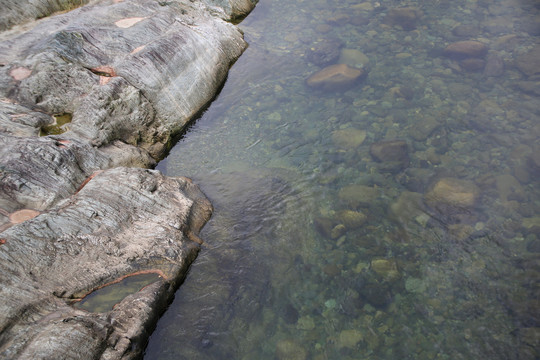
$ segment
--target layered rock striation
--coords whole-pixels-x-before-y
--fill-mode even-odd
[[[256,3],[252,0],[194,0],[160,1],[141,0],[65,1],[7,1],[0,19],[0,80],[0,338],[0,359],[52,358],[75,359],[131,359],[141,355],[150,331],[183,279],[200,246],[199,231],[212,214],[212,206],[202,192],[187,178],[167,178],[157,171],[147,170],[163,157],[181,131],[213,99],[226,77],[229,68],[247,47],[241,32],[233,23],[247,14]],[[73,306],[87,294],[125,277],[151,271],[161,276],[158,280],[126,297],[108,312],[89,312]]]

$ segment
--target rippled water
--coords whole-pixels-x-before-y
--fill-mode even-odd
[[[262,0],[241,25],[251,46],[233,67],[221,94],[157,168],[171,176],[184,175],[193,178],[215,205],[215,214],[200,236],[206,241],[184,284],[149,341],[145,359],[537,359],[540,355],[540,238],[540,145],[540,62],[528,53],[540,40],[540,3],[531,0],[403,1]],[[325,91],[306,86],[306,79],[324,67],[340,61],[365,68],[367,75],[352,89]],[[489,52],[472,59],[456,59],[443,50],[448,44],[471,39],[487,45]],[[393,9],[413,7],[402,13]]]

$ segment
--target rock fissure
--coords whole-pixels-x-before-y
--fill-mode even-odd
[[[256,4],[251,0],[179,0],[161,4],[148,0],[115,1],[97,0],[71,11],[32,21],[53,12],[37,10],[45,1],[17,0],[17,10],[0,14],[0,30],[11,28],[0,37],[0,187],[0,359],[40,359],[62,357],[68,359],[131,359],[141,356],[148,335],[183,280],[202,243],[198,234],[214,210],[207,198],[191,180],[183,177],[169,178],[150,168],[165,155],[174,139],[213,98],[225,79],[229,68],[246,48],[242,33],[232,22],[246,15]],[[98,289],[137,273],[159,273],[160,279],[125,297],[112,308],[101,313],[74,308],[73,302]],[[60,124],[58,114],[71,114],[70,121]]]

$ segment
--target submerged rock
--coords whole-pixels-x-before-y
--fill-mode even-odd
[[[334,91],[346,90],[355,85],[365,72],[361,69],[354,68],[345,64],[336,64],[327,67],[317,72],[309,77],[306,82],[308,86],[321,89],[323,90]]]
[[[496,54],[488,54],[484,70],[484,75],[490,77],[496,77],[501,76],[504,72],[504,62],[501,56],[500,56]]]
[[[452,29],[452,34],[456,36],[463,37],[474,37],[479,35],[481,31],[481,30],[478,26],[472,25],[466,25],[462,24],[457,26]]]
[[[401,277],[400,273],[399,273],[396,261],[392,259],[375,259],[371,261],[371,268],[374,272],[380,276],[386,281],[393,281]]]
[[[427,204],[432,207],[441,210],[461,210],[469,209],[474,206],[479,196],[479,189],[472,181],[453,178],[442,178],[437,181],[431,186],[429,191],[425,194],[424,198]]]
[[[352,67],[359,68],[367,68],[369,64],[369,58],[365,54],[358,50],[354,49],[345,48],[342,49],[339,57],[338,62],[342,64],[346,64]]]
[[[373,157],[378,161],[383,162],[400,162],[405,164],[409,162],[408,150],[408,146],[405,140],[391,140],[381,141],[374,143],[370,146],[370,152]]]
[[[332,132],[332,140],[336,146],[346,149],[353,149],[357,147],[363,143],[367,135],[366,131],[354,128],[348,128],[344,129],[336,130]]]
[[[337,217],[340,223],[344,224],[347,229],[355,229],[361,227],[367,220],[367,216],[363,213],[358,211],[348,210],[343,210],[338,213]]]
[[[486,61],[482,59],[474,58],[468,58],[470,59],[465,59],[460,62],[460,64],[461,68],[467,71],[475,72],[484,70],[485,64],[486,66]]]
[[[457,59],[474,58],[482,58],[487,54],[488,48],[485,44],[477,41],[468,40],[466,41],[461,41],[453,43],[447,46],[444,50],[443,54],[448,57]]]
[[[349,185],[344,187],[339,190],[338,195],[340,201],[354,209],[362,205],[368,206],[376,202],[380,195],[380,191],[378,188],[362,185],[355,185]]]
[[[330,39],[325,39],[312,45],[306,52],[306,56],[308,60],[316,65],[321,66],[327,66],[336,62],[340,55],[340,50],[343,45],[341,41],[336,39],[328,38]]]
[[[338,346],[339,348],[343,348],[356,349],[357,344],[362,341],[364,337],[362,332],[359,332],[361,331],[354,329],[350,329],[352,330],[342,330],[339,336]]]
[[[410,7],[406,8],[394,8],[389,10],[385,20],[386,23],[393,26],[401,26],[403,29],[408,31],[416,29],[418,22],[423,13],[418,9]]]
[[[275,355],[278,360],[303,360],[307,359],[307,352],[302,346],[298,344],[295,341],[288,339],[277,341]]]
[[[515,63],[518,69],[528,76],[531,76],[540,73],[540,64],[538,60],[540,57],[540,45],[537,45],[527,52],[520,55],[516,58]]]

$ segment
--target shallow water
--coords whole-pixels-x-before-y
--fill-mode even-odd
[[[537,359],[540,355],[539,280],[540,227],[539,160],[540,71],[524,69],[525,54],[540,41],[540,8],[531,1],[399,1],[263,0],[241,25],[250,47],[234,66],[219,97],[193,125],[158,168],[169,176],[190,176],[215,204],[215,214],[200,236],[207,242],[150,340],[145,359]],[[352,57],[347,63],[367,69],[367,76],[349,90],[324,91],[307,87],[305,79],[325,66],[338,62],[341,53]],[[442,51],[448,44],[463,40],[477,40],[489,46],[488,55],[472,61],[450,58]],[[377,159],[377,146],[392,155],[385,140],[401,140],[398,153],[385,160]],[[413,7],[415,18],[396,16],[392,8]],[[505,62],[501,70],[492,57]]]
[[[140,274],[130,275],[118,281],[96,290],[84,297],[81,301],[74,304],[75,307],[86,310],[90,312],[108,312],[117,304],[121,302],[126,297],[139,291],[146,286],[158,281],[161,277],[155,273],[142,273]]]

